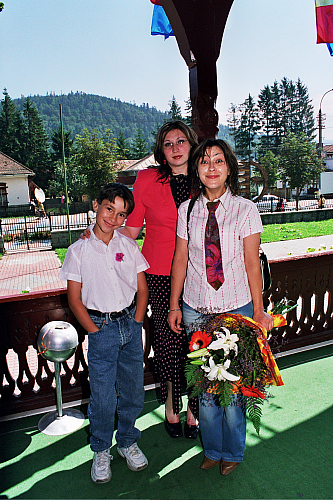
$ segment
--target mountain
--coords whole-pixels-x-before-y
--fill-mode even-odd
[[[115,99],[81,92],[72,93],[59,95],[51,93],[44,96],[38,95],[28,96],[35,105],[42,120],[48,137],[50,137],[53,130],[56,130],[59,124],[59,103],[62,107],[63,123],[64,131],[72,131],[73,138],[78,134],[82,135],[84,129],[91,131],[95,129],[102,135],[107,128],[111,130],[114,137],[118,137],[121,130],[125,138],[133,141],[139,127],[150,148],[154,143],[154,135],[156,131],[169,117],[168,112],[159,111],[154,106],[150,107],[148,103],[144,103],[139,106],[135,104],[123,102],[119,99]],[[233,146],[233,139],[230,135],[228,126],[219,123],[219,138],[226,140]],[[19,109],[23,111],[23,104],[26,99],[25,95],[13,100]]]
[[[73,137],[82,133],[85,128],[91,131],[95,129],[102,135],[106,129],[110,129],[116,138],[121,130],[126,139],[134,139],[138,128],[143,131],[143,135],[150,146],[155,142],[152,134],[168,117],[168,113],[159,111],[154,107],[150,107],[148,103],[139,105],[123,102],[119,100],[81,92],[71,93],[67,95],[56,95],[52,93],[45,96],[37,95],[29,96],[30,100],[34,103],[43,122],[48,136],[59,126],[59,103],[62,107],[63,125],[65,131],[71,130]],[[21,111],[26,97],[22,95],[19,99],[12,99]]]

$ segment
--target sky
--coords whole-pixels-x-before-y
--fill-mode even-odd
[[[188,69],[179,51],[175,37],[151,36],[150,31],[153,6],[149,0],[97,0],[93,2],[84,0],[4,0],[5,8],[0,14],[0,87],[7,90],[12,98],[53,92],[57,94],[80,91],[118,99],[137,104],[147,103],[162,111],[167,111],[173,94],[184,113],[185,101],[189,96]],[[223,38],[220,56],[217,63],[218,89],[217,109],[220,123],[226,124],[230,103],[241,104],[250,94],[256,98],[265,85],[271,85],[285,77],[295,82],[299,77],[307,87],[317,117],[321,98],[324,117],[323,144],[333,143],[333,92],[323,95],[333,88],[333,60],[325,44],[316,44],[315,0],[234,0]]]

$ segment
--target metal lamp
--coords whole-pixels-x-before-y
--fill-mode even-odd
[[[37,340],[38,351],[46,360],[54,362],[56,386],[57,410],[50,412],[42,417],[38,423],[38,427],[41,432],[48,435],[64,435],[74,431],[81,427],[84,422],[84,415],[79,410],[62,408],[62,400],[60,370],[60,363],[67,360],[75,353],[78,343],[78,337],[76,329],[69,323],[62,321],[53,321],[44,325],[40,331]]]

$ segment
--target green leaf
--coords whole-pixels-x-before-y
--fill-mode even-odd
[[[247,397],[247,403],[246,401],[248,415],[258,435],[259,435],[260,431],[261,420],[262,414],[262,410],[261,406],[262,406],[264,401],[260,398],[251,397]]]

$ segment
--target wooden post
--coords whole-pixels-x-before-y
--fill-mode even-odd
[[[222,39],[227,19],[233,0],[160,0],[172,27],[181,53],[189,69],[190,96],[192,105],[192,126],[198,135],[200,141],[206,138],[218,137],[218,114],[215,108],[218,93],[217,86],[217,79],[216,62],[219,56]]]

